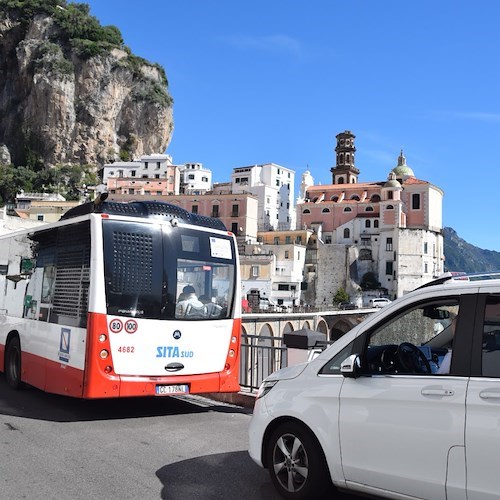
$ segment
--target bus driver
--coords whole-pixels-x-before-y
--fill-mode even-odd
[[[179,297],[179,301],[176,307],[176,316],[181,317],[185,316],[187,310],[189,305],[193,308],[203,308],[204,304],[199,300],[196,294],[195,288],[191,285],[185,285],[183,290]]]

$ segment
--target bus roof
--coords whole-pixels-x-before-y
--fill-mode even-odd
[[[61,220],[66,220],[71,218],[93,213],[97,213],[135,217],[147,218],[152,217],[171,221],[176,220],[178,222],[206,227],[226,231],[227,230],[223,222],[219,219],[192,213],[176,205],[159,201],[144,201],[122,202],[104,201],[98,202],[97,200],[74,207],[61,216]]]

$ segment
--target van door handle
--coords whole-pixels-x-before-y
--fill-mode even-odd
[[[479,392],[479,396],[483,399],[500,399],[500,392],[490,391],[486,391],[488,390],[484,391]]]
[[[432,389],[428,388],[430,389],[422,389],[421,394],[425,396],[452,396],[454,395],[454,391],[449,389]]]

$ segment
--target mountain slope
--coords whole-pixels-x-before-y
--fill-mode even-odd
[[[3,156],[11,158],[14,165],[40,168],[69,163],[98,165],[115,160],[127,160],[146,154],[164,152],[169,143],[173,128],[172,99],[168,91],[168,82],[163,68],[134,55],[124,44],[118,28],[111,26],[102,27],[96,18],[90,15],[88,6],[81,3],[69,3],[65,0],[0,0],[0,144]]]
[[[481,249],[473,245],[468,243],[457,235],[456,231],[448,227],[443,228],[445,263],[445,271],[461,271],[469,273],[495,271],[500,270],[500,252]]]

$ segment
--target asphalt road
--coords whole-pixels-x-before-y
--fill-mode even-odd
[[[276,500],[280,498],[274,490],[267,473],[252,462],[247,453],[247,430],[251,410],[197,396],[93,401],[78,400],[47,394],[32,388],[15,392],[6,385],[4,376],[0,373],[0,499],[121,499],[216,500],[223,499],[256,500]],[[343,499],[356,500],[352,495]]]

